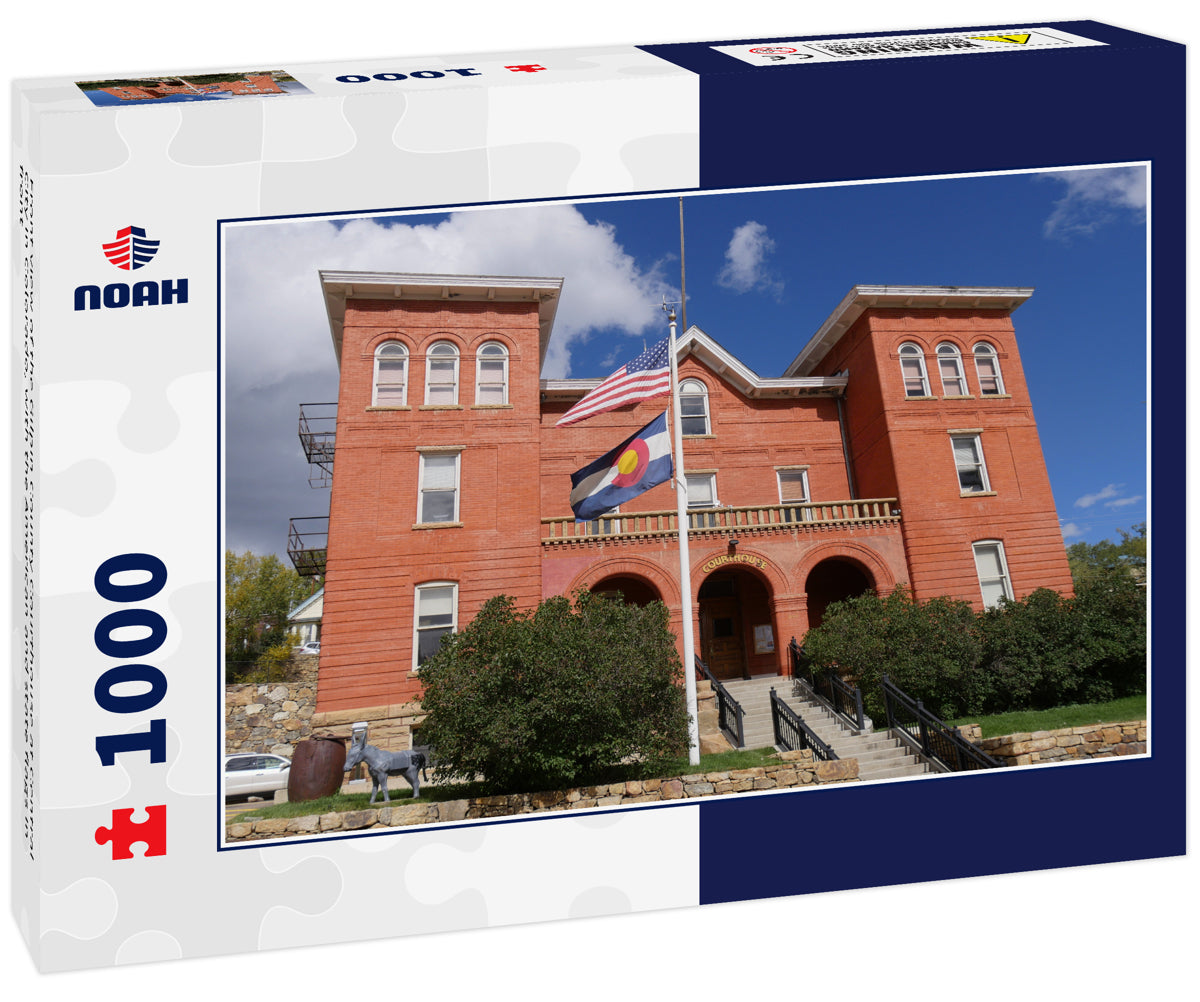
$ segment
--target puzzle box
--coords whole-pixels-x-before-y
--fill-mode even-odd
[[[287,395],[294,438],[297,385],[260,377],[297,349],[277,330],[275,342],[246,336],[261,324],[247,274],[257,238],[279,260],[288,246],[331,248],[296,299],[315,296],[329,355],[383,303],[398,306],[353,364],[365,367],[371,402],[359,409],[455,433],[412,442],[405,532],[470,529],[466,456],[481,451],[469,420],[508,426],[505,441],[542,467],[563,460],[515,411],[532,397],[538,427],[591,386],[569,385],[561,344],[585,346],[587,326],[569,312],[570,274],[562,285],[562,323],[543,280],[559,273],[489,267],[536,227],[519,221],[523,209],[603,232],[602,199],[614,215],[780,194],[779,211],[809,213],[800,195],[881,181],[900,185],[1053,173],[1067,167],[1104,180],[1133,173],[1146,190],[1145,342],[1172,347],[1181,326],[1182,221],[1154,208],[1182,198],[1182,47],[1089,22],[23,83],[17,88],[17,204],[22,270],[20,425],[25,433],[14,891],[18,921],[45,970],[327,941],[336,915],[373,916],[383,935],[1182,853],[1182,573],[1158,564],[1152,582],[1152,724],[1144,752],[1094,764],[1019,767],[965,776],[830,785],[614,807],[599,803],[571,813],[303,831],[241,843],[225,823],[223,766],[232,728],[217,623],[227,611],[218,564],[257,503],[229,478],[254,464],[237,453],[261,432],[252,411],[230,411],[255,396]],[[392,651],[363,681],[347,643],[319,655],[313,715],[320,730],[364,724],[411,741],[419,720],[407,708],[424,632],[465,626],[480,604],[448,571],[408,570]],[[812,624],[794,568],[773,579],[763,540],[784,531],[743,522],[695,525],[719,542],[691,583],[746,591],[740,666],[790,675],[787,626]],[[872,586],[918,576],[916,551],[902,550],[916,513],[900,501],[855,490],[854,476],[880,476],[848,460],[836,499],[813,484],[823,464],[766,461],[780,492],[770,503],[723,500],[753,488],[726,484],[720,462],[689,462],[703,520],[738,517],[724,509],[772,508],[802,523],[822,501],[895,500],[869,530],[884,541],[859,549]],[[781,378],[732,365],[749,351],[739,329],[706,332],[702,317],[686,356],[725,382],[693,393],[690,416],[719,440],[717,390],[749,400],[813,396],[816,410],[849,408],[853,375],[776,359]],[[1029,291],[1004,276],[941,293],[942,276],[854,287],[790,342],[799,353],[818,327],[825,334],[873,312],[961,307],[1010,316]],[[856,865],[804,874],[719,865],[748,834],[786,839],[837,818],[870,814],[889,817],[886,857],[875,827],[839,825],[838,851]],[[937,354],[905,362],[899,345],[893,375],[921,382],[913,397],[970,397],[945,387],[960,378],[982,403],[1021,371],[1010,350],[987,339],[960,345],[957,367]],[[546,568],[542,551],[637,552],[637,531],[526,509],[576,534],[536,538],[536,596],[587,571]],[[213,931],[201,908],[165,915],[155,893],[165,882],[196,903],[230,878],[256,889],[266,901],[309,919],[248,914],[243,924]],[[968,849],[929,836],[928,818],[965,812],[1011,816],[1043,804],[1045,821],[1034,840],[979,831]],[[766,223],[728,239],[726,288],[772,295]],[[487,230],[491,250],[453,256],[436,269],[380,243],[378,230],[444,241],[459,226]],[[1155,448],[1179,453],[1181,376],[1160,366],[1145,393],[1156,423]],[[975,586],[1025,591],[1011,559],[990,533],[968,557],[998,571]],[[334,581],[339,517],[330,509],[326,550],[332,638],[355,631]],[[657,597],[672,598],[666,562],[640,573],[615,564],[588,585],[654,583]],[[384,909],[369,890],[382,855],[407,877]],[[437,311],[432,326],[415,322],[424,305],[452,301],[463,316],[486,317],[483,329]],[[435,369],[443,327],[478,331]],[[974,421],[939,429],[961,457],[975,438]],[[507,897],[497,877],[516,860],[534,875]],[[625,356],[596,359],[576,382],[594,383]],[[490,910],[463,906],[455,894],[487,887]],[[707,654],[727,638],[725,619],[712,614]],[[643,317],[610,316],[603,325],[629,332]],[[836,576],[822,585],[832,595],[862,585]],[[844,513],[817,531],[856,533]],[[1112,121],[1111,109],[1136,104],[1145,114]],[[672,254],[680,235],[661,232],[661,255]],[[536,319],[519,334],[495,318]],[[280,286],[261,286],[264,301],[288,300]],[[675,290],[674,283],[644,281],[639,291]],[[302,563],[321,546],[291,548]],[[1111,823],[1083,826],[1103,808]]]

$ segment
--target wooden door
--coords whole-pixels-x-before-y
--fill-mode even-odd
[[[742,678],[745,673],[745,652],[739,600],[735,596],[703,599],[700,604],[702,657],[715,677],[721,680]]]

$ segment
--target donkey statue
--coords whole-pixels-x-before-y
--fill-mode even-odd
[[[365,731],[360,737],[354,740],[347,754],[344,767],[346,773],[360,762],[365,762],[373,784],[370,804],[374,804],[378,791],[382,789],[385,802],[390,802],[387,782],[389,775],[402,774],[412,786],[414,799],[419,796],[420,781],[427,767],[426,755],[420,751],[387,752],[367,743]]]

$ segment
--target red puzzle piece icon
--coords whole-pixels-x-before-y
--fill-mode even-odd
[[[98,846],[110,841],[113,860],[135,858],[129,847],[136,842],[145,843],[147,847],[142,856],[166,855],[166,805],[147,806],[148,821],[134,823],[131,819],[135,808],[115,809],[111,812],[112,828],[101,827],[96,829],[94,837]]]

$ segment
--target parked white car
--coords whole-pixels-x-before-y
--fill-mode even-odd
[[[293,652],[297,654],[319,654],[320,650],[320,641],[309,641],[302,645],[293,648]]]
[[[225,756],[225,798],[256,796],[271,798],[275,790],[286,789],[291,761],[279,755],[262,753],[249,753]]]

